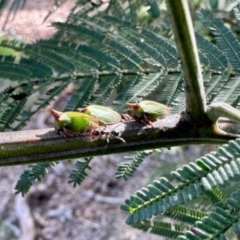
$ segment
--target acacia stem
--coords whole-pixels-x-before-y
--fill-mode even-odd
[[[118,139],[110,138],[109,143],[104,139],[93,140],[91,136],[85,137],[80,136],[71,138],[64,138],[57,134],[52,128],[48,129],[10,132],[6,132],[0,133],[0,166],[27,164],[46,162],[76,158],[110,154],[137,151],[141,150],[177,146],[195,144],[223,144],[230,140],[236,138],[228,135],[222,136],[215,133],[212,125],[207,125],[199,127],[192,123],[190,119],[179,115],[171,115],[163,119],[154,122],[154,128],[148,126],[144,126],[140,123],[134,121],[125,123],[125,129],[122,136],[126,143],[123,142]],[[223,129],[239,129],[239,125],[225,120]],[[114,128],[118,127],[119,123],[112,127]]]
[[[206,117],[205,110],[206,112],[206,98],[204,88],[200,62],[199,58],[198,53],[194,31],[189,8],[187,0],[167,0],[168,9],[170,14],[171,21],[176,44],[178,49],[182,64],[184,75],[185,86],[186,106],[186,112],[193,120],[202,122]]]

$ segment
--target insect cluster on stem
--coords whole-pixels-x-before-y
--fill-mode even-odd
[[[157,102],[146,100],[135,103],[128,103],[127,105],[129,110],[132,114],[129,115],[127,114],[120,115],[119,113],[108,107],[97,105],[90,105],[84,108],[79,108],[75,111],[64,112],[60,112],[53,109],[51,111],[54,118],[54,125],[57,132],[64,137],[68,137],[82,135],[89,135],[93,137],[101,138],[105,138],[108,143],[110,138],[116,138],[124,142],[126,141],[121,137],[125,127],[124,121],[138,121],[146,125],[150,125],[159,118],[163,118],[170,114],[170,109],[166,106]],[[119,125],[112,127],[112,125],[118,123]]]

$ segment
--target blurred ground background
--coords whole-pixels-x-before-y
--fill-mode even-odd
[[[9,35],[21,39],[29,41],[29,42],[44,38],[45,39],[50,37],[54,32],[54,28],[51,27],[51,22],[56,21],[64,22],[66,20],[71,9],[75,5],[75,0],[68,0],[64,3],[59,6],[56,11],[54,5],[57,1],[58,3],[62,2],[61,0],[55,1],[57,0],[20,0],[16,1],[12,0],[8,0],[6,6],[1,13],[0,18],[0,29]],[[52,13],[46,21],[43,21],[50,11]]]
[[[126,182],[122,180],[116,180],[114,176],[118,165],[123,159],[123,155],[113,155],[102,157],[95,157],[91,164],[92,169],[81,186],[74,188],[67,183],[69,174],[73,168],[74,160],[61,162],[53,168],[41,183],[36,183],[24,198],[14,194],[14,187],[21,174],[27,166],[6,167],[0,168],[0,240],[7,240],[19,239],[24,240],[53,240],[57,239],[66,240],[127,240],[146,239],[153,240],[162,238],[133,229],[125,224],[126,214],[119,208],[126,198],[145,185],[151,180],[159,178],[159,170],[169,172],[171,167],[175,169],[180,160],[194,160],[197,155],[202,154],[202,148],[192,147],[182,151],[177,148],[175,153],[168,151],[161,155],[161,160],[158,154],[154,154],[143,162],[136,174]],[[8,15],[11,5],[14,1],[8,1],[8,7],[0,14],[0,32],[29,42],[33,42],[41,38],[49,38],[54,32],[54,28],[50,27],[51,21],[65,21],[70,10],[74,6],[75,0],[69,0],[65,3],[43,23],[44,19],[54,5],[52,0],[27,0],[22,9],[18,9],[16,13]],[[49,113],[50,107],[36,114],[26,128],[31,129],[51,127],[51,117]],[[58,110],[67,101],[69,92],[67,91],[57,98],[54,104]],[[24,1],[18,0],[19,5]]]

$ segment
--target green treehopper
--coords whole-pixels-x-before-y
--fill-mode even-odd
[[[163,118],[169,115],[170,113],[170,109],[166,106],[160,103],[153,101],[148,100],[144,100],[137,103],[127,103],[128,108],[132,113],[132,117],[136,120],[148,125],[152,125],[152,122],[156,121],[159,118]]]

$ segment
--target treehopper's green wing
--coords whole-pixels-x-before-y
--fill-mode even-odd
[[[90,105],[85,108],[79,109],[77,110],[83,113],[87,114],[94,117],[98,119],[100,123],[100,125],[108,125],[120,122],[121,120],[121,115],[117,112],[108,107],[106,107],[98,105]]]

